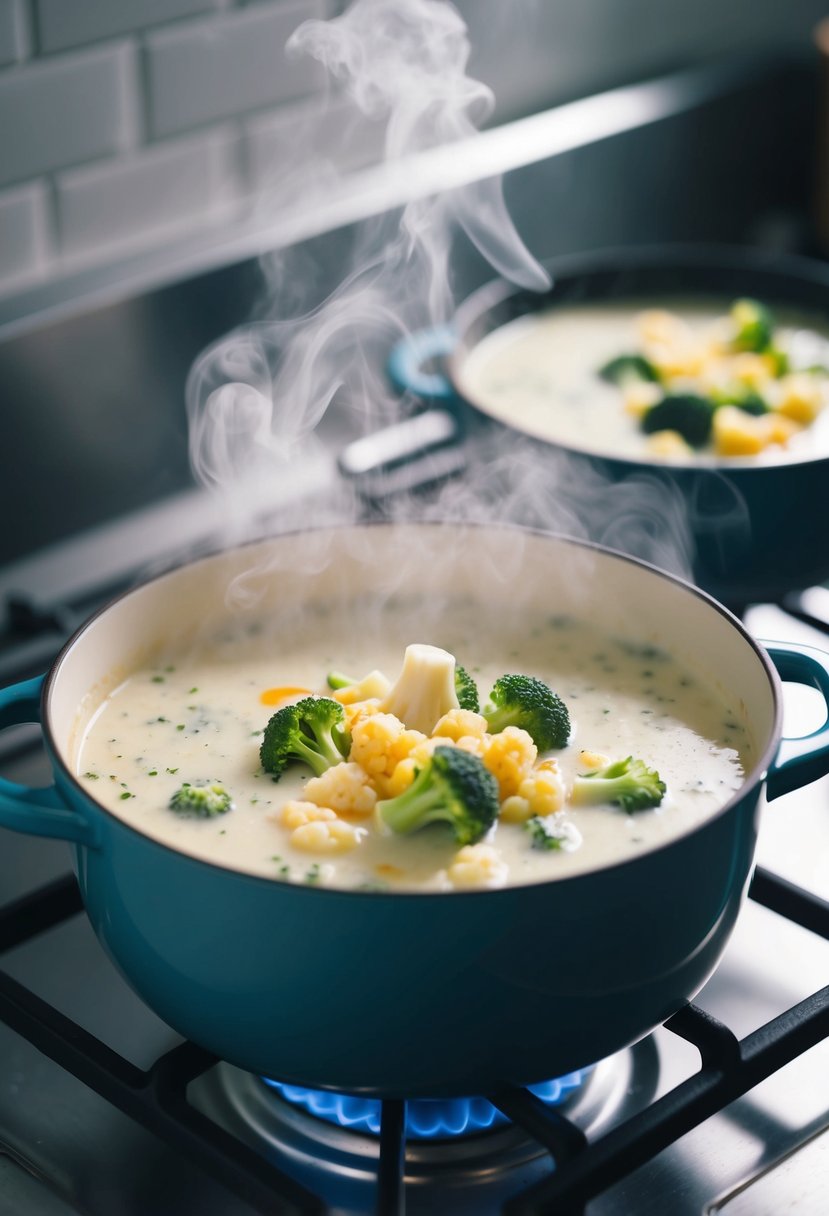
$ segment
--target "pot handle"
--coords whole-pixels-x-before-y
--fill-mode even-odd
[[[808,735],[794,738],[783,736],[776,756],[769,768],[766,785],[766,796],[769,801],[829,774],[829,654],[818,649],[796,643],[769,643],[764,645],[782,680],[800,683],[816,688],[822,695],[827,708],[827,717],[823,724]]]
[[[428,372],[423,370],[423,364],[431,359],[451,354],[457,343],[457,336],[453,326],[445,325],[432,327],[415,332],[398,341],[392,349],[388,358],[387,371],[392,382],[398,390],[411,392],[427,400],[448,402],[454,400],[455,392],[448,378],[440,372]]]
[[[67,806],[56,785],[41,788],[24,786],[0,777],[0,825],[18,832],[67,840],[93,846],[97,843],[95,827],[85,817]],[[32,722],[41,724],[41,691],[44,678],[41,676],[0,690],[0,729],[15,725]]]

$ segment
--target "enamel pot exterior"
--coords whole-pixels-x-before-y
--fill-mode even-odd
[[[780,741],[779,680],[767,655],[719,605],[677,580],[610,551],[513,529],[467,529],[453,566],[459,582],[478,587],[483,561],[514,562],[511,579],[490,585],[500,612],[509,612],[520,592],[531,602],[549,602],[551,574],[573,561],[573,606],[608,620],[636,620],[637,636],[681,649],[707,678],[734,689],[748,709],[758,761],[731,802],[691,833],[633,859],[570,879],[498,890],[449,893],[342,891],[270,880],[196,860],[147,837],[95,802],[89,787],[72,776],[73,735],[84,694],[120,664],[130,670],[133,643],[159,629],[186,632],[238,572],[257,564],[276,605],[292,595],[300,609],[317,594],[323,602],[390,567],[402,547],[425,552],[448,533],[440,524],[394,528],[382,525],[333,531],[337,555],[321,570],[313,563],[313,534],[286,537],[190,564],[119,598],[79,631],[46,677],[0,692],[0,725],[40,719],[55,776],[51,789],[28,789],[0,780],[0,825],[71,841],[88,918],[113,961],[142,999],[177,1031],[239,1067],[294,1084],[381,1096],[461,1096],[490,1091],[504,1083],[536,1083],[592,1063],[647,1034],[695,994],[716,964],[737,916],[751,870],[759,798],[766,782],[770,797],[829,771],[829,727],[806,741]],[[786,677],[815,683],[829,699],[829,659],[790,647],[771,652]],[[419,582],[429,583],[438,562],[420,567]]]
[[[284,885],[203,865],[170,851],[109,819],[99,849],[79,849],[78,865],[84,902],[95,930],[115,963],[145,1002],[176,1030],[244,1069],[313,1088],[391,1096],[456,1096],[490,1092],[503,1082],[530,1083],[558,1076],[602,1058],[637,1038],[677,1010],[711,973],[734,924],[751,864],[755,833],[756,790],[728,815],[671,849],[571,882],[439,898],[351,893]]]

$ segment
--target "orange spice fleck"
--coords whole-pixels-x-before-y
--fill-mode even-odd
[[[301,697],[311,695],[311,690],[304,688],[292,686],[282,686],[264,690],[260,695],[260,702],[267,706],[279,707]]]
[[[405,871],[399,867],[388,863],[382,863],[375,866],[377,873],[383,877],[394,878],[404,877]]]

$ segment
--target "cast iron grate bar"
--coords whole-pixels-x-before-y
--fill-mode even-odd
[[[580,1216],[588,1202],[636,1170],[672,1143],[829,1035],[829,986],[801,1002],[742,1040],[733,1039],[731,1032],[695,1006],[687,1006],[664,1025],[699,1048],[703,1064],[700,1071],[593,1143],[574,1159],[558,1166],[553,1175],[506,1203],[504,1216]]]
[[[217,1062],[214,1056],[188,1041],[161,1057],[147,1072],[137,1067],[4,972],[0,971],[0,1018],[15,1031],[119,1110],[187,1156],[241,1199],[268,1216],[315,1216],[325,1210],[323,1202],[192,1106],[187,1099],[187,1085]]]
[[[588,1143],[583,1131],[553,1107],[549,1107],[530,1091],[517,1086],[503,1086],[488,1098],[508,1119],[519,1126],[548,1151],[557,1163],[561,1164],[577,1156],[586,1149]]]
[[[748,893],[753,900],[808,930],[829,939],[829,902],[762,868],[757,866]]]
[[[56,879],[42,887],[0,907],[0,954],[12,949],[40,933],[54,927],[82,910],[83,906],[76,878],[71,873]]]
[[[376,1209],[376,1216],[405,1216],[405,1145],[406,1101],[387,1100],[382,1102]]]

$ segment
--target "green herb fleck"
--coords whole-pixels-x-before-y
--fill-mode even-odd
[[[177,767],[172,768],[167,766],[166,773],[172,775],[176,774],[179,771]]]
[[[157,775],[158,775],[158,771],[154,769],[148,772],[148,776],[153,777]]]
[[[85,778],[91,780],[99,780],[99,774],[89,771],[83,774]]]
[[[152,677],[152,682],[157,684],[165,682],[165,677],[162,675],[156,675]]]
[[[185,729],[185,724],[177,724],[176,726],[176,730],[179,731],[184,731]]]
[[[120,793],[120,800],[127,800],[133,798],[135,795],[127,791]]]

